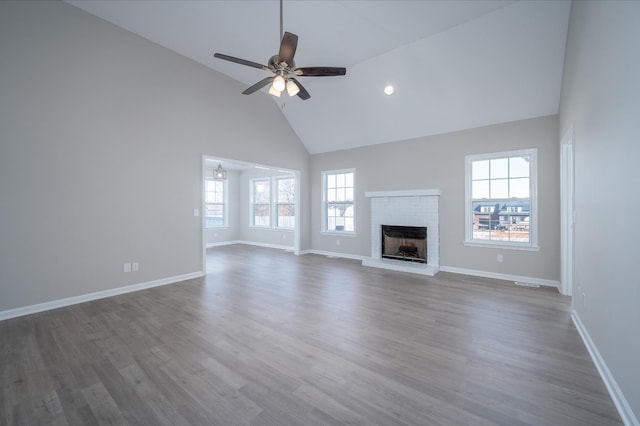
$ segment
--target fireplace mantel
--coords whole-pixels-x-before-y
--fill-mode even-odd
[[[371,199],[371,257],[363,260],[363,265],[380,268],[434,276],[439,270],[439,199],[442,191],[438,189],[422,189],[416,190],[376,191],[365,192],[365,196]],[[419,226],[427,228],[427,263],[414,263],[398,260],[382,258],[381,243],[382,234],[381,225]]]

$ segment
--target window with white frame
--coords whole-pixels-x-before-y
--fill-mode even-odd
[[[537,250],[537,149],[522,150],[488,154],[466,156],[466,181],[465,188],[466,196],[465,209],[465,244],[474,245]]]
[[[262,179],[255,179],[251,180],[251,225],[257,227],[271,227],[271,178],[264,178]]]
[[[295,177],[286,176],[288,177],[278,177],[253,179],[250,181],[251,191],[251,226],[268,228],[289,229],[295,229],[296,180]]]
[[[211,179],[205,179],[205,229],[214,228],[227,226],[227,216],[226,212],[227,206],[227,193],[226,189],[227,181],[225,180]]]
[[[278,228],[285,228],[290,229],[295,228],[295,178],[291,177],[287,177],[283,178],[274,178],[276,191],[275,197],[276,215],[276,222],[275,226]]]
[[[323,232],[355,233],[355,169],[348,169],[348,170],[328,171],[322,173],[323,190],[322,211],[323,222]]]

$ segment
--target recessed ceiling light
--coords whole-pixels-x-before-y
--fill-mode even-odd
[[[384,89],[384,93],[388,95],[392,95],[394,92],[394,87],[391,85],[386,85]]]

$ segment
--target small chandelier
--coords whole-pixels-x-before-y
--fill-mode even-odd
[[[213,172],[213,179],[223,180],[227,178],[227,172],[226,170],[222,168],[221,164],[219,164],[217,169],[214,169]]]

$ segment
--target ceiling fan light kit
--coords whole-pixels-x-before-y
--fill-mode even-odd
[[[268,93],[276,97],[280,97],[281,95],[281,91],[276,90],[272,85],[269,89]],[[243,94],[247,94],[245,93],[243,92]]]
[[[286,85],[287,93],[288,91],[289,96],[294,96],[298,94],[300,90],[294,81],[289,80]]]
[[[285,89],[286,83],[285,84],[285,79],[282,74],[282,72],[278,72],[278,74],[274,77],[273,84],[272,83],[273,88],[279,92],[281,92]]]
[[[297,96],[303,100],[309,99],[310,95],[304,87],[294,77],[298,76],[303,77],[310,76],[314,77],[327,76],[342,76],[346,74],[346,68],[342,67],[316,67],[296,68],[294,60],[295,53],[297,48],[298,36],[295,34],[287,32],[282,33],[282,0],[280,0],[280,22],[281,40],[279,53],[271,57],[268,62],[268,65],[264,65],[254,62],[215,52],[214,57],[243,65],[261,69],[272,72],[274,76],[265,78],[242,92],[242,94],[248,95],[257,91],[271,83],[268,93],[279,98],[282,92],[286,89],[289,96]]]

